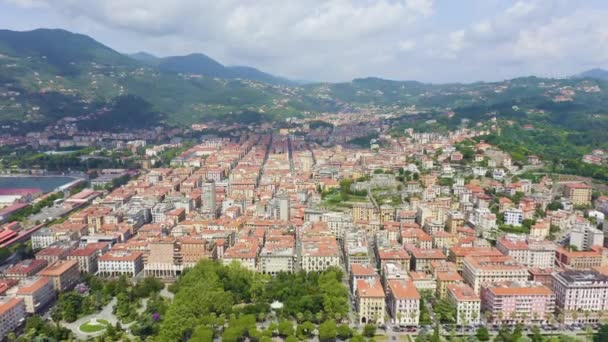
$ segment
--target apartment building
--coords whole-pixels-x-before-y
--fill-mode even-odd
[[[272,237],[268,237],[264,246],[260,252],[259,257],[258,271],[265,274],[275,275],[280,272],[285,272],[290,273],[294,272],[296,256],[295,251],[295,240],[293,236],[285,235],[286,236]]]
[[[479,295],[469,285],[463,283],[453,284],[447,286],[447,298],[456,308],[456,325],[475,325],[479,323],[481,318],[480,309],[481,311],[481,301]]]
[[[560,247],[556,251],[556,266],[568,269],[590,269],[594,267],[599,267],[603,265],[602,249],[598,247],[585,251],[576,251]]]
[[[56,293],[50,278],[44,277],[33,277],[20,280],[19,286],[15,294],[15,296],[23,299],[27,313],[32,314],[37,313],[44,308],[55,299]]]
[[[549,323],[553,316],[555,309],[555,296],[552,290],[539,282],[531,281],[520,282],[514,281],[504,281],[483,285],[481,290],[482,310],[488,312],[488,316],[493,324],[515,324],[519,323],[526,324],[545,324]]]
[[[385,304],[385,293],[378,277],[376,277],[370,280],[358,280],[356,288],[356,307],[360,323],[365,324],[370,323],[381,324],[385,323],[386,302]]]
[[[564,186],[564,196],[569,199],[572,203],[574,205],[586,206],[591,204],[592,192],[592,187],[586,184],[582,183],[571,183]]]
[[[351,288],[351,293],[356,293],[357,285],[358,280],[367,280],[371,281],[377,277],[378,277],[378,273],[376,271],[371,265],[361,264],[351,264],[349,270],[350,268],[350,274],[349,276]]]
[[[39,259],[26,259],[5,270],[4,275],[9,278],[15,278],[19,279],[33,276],[45,268],[48,264],[47,260]]]
[[[521,209],[517,208],[510,208],[504,211],[504,223],[507,225],[511,225],[517,227],[521,226],[523,222],[524,218],[523,212]]]
[[[143,255],[141,252],[115,249],[103,254],[98,260],[98,273],[100,276],[113,277],[117,277],[123,275],[130,277],[134,277],[143,271],[144,265]]]
[[[548,268],[553,266],[555,261],[555,255],[556,245],[550,241],[528,238],[524,236],[514,235],[507,235],[497,240],[496,247],[499,251],[506,255],[510,256],[516,261],[529,268]]]
[[[242,239],[236,242],[233,246],[227,249],[224,253],[222,261],[224,265],[229,265],[234,262],[239,263],[243,267],[247,269],[252,271],[256,271],[258,262],[259,246],[257,241],[253,241]]]
[[[200,260],[212,258],[214,244],[207,239],[199,236],[184,236],[179,239],[180,245],[180,249],[182,261],[183,268],[190,268],[195,266]]]
[[[482,256],[480,257],[471,255],[464,258],[463,269],[463,278],[474,290],[477,295],[483,284],[501,281],[524,281],[528,280],[528,272],[526,268],[509,256]]]
[[[425,272],[430,273],[431,263],[435,261],[444,260],[447,258],[441,249],[421,249],[413,247],[408,249],[412,257],[411,260],[411,269],[417,272]]]
[[[413,326],[417,326],[419,323],[420,307],[420,295],[412,281],[404,279],[387,280],[387,298],[386,296],[388,310],[392,318],[392,322],[395,324]]]
[[[334,236],[303,236],[301,244],[301,254],[302,270],[309,272],[315,272],[323,271],[332,266],[340,267],[340,252],[336,240]]]
[[[50,278],[53,284],[55,291],[60,292],[71,290],[80,280],[80,273],[77,260],[60,260],[51,264],[37,274],[40,276]]]
[[[91,247],[85,247],[83,248],[78,248],[71,251],[67,256],[67,260],[76,260],[78,263],[79,269],[81,273],[87,273],[96,274],[98,267],[98,252],[97,248]]]
[[[563,316],[564,323],[568,324],[575,323],[596,323],[604,320],[608,313],[608,276],[589,270],[568,270],[553,273],[553,291],[555,295],[557,311]]]
[[[0,340],[4,340],[9,333],[13,331],[25,322],[26,314],[26,308],[23,299],[14,297],[12,298],[4,298],[0,297]]]
[[[438,270],[432,273],[436,276],[437,288],[436,295],[440,298],[447,298],[447,288],[449,285],[462,283],[463,279],[459,273],[455,270]]]

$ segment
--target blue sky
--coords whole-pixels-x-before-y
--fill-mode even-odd
[[[59,28],[86,34],[121,52],[145,51],[161,56],[202,52],[225,64],[254,66],[268,72],[292,78],[325,81],[344,81],[358,77],[375,76],[392,79],[434,82],[459,82],[490,81],[530,75],[557,77],[568,76],[593,67],[608,67],[608,5],[608,1],[594,0],[577,1],[563,0],[260,0],[253,1],[239,0],[206,1],[192,0],[156,1],[138,0],[0,0],[0,26],[7,29],[24,30],[42,27]]]

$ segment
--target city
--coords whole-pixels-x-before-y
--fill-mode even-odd
[[[66,293],[89,294],[93,276],[111,280],[125,276],[136,284],[152,277],[170,285],[203,260],[215,260],[225,266],[279,278],[284,274],[338,271],[348,311],[335,313],[353,332],[400,340],[405,336],[425,336],[437,328],[443,336],[498,334],[503,327],[516,326],[526,333],[576,336],[589,334],[608,318],[608,266],[604,241],[608,196],[600,196],[595,184],[582,177],[551,177],[536,170],[545,162],[534,155],[514,164],[509,154],[482,140],[489,131],[498,129],[493,120],[473,128],[464,127],[445,133],[419,133],[409,127],[396,136],[388,134],[380,119],[376,121],[333,123],[330,117],[298,122],[293,128],[242,127],[228,136],[203,134],[193,146],[181,143],[149,145],[143,140],[125,141],[123,149],[141,151],[142,169],[101,169],[90,180],[87,175],[44,194],[20,189],[3,191],[1,199],[18,202],[3,209],[2,247],[29,242],[30,254],[18,253],[3,265],[1,306],[4,337],[20,327],[30,314],[49,318],[63,308]],[[58,323],[80,338],[99,336],[106,328],[95,319],[84,322],[79,315],[66,319],[65,313]],[[51,197],[59,198],[47,204],[58,214],[27,228],[34,220],[11,221],[24,207]],[[161,168],[159,154],[168,149],[180,151]],[[367,141],[368,147],[353,145],[370,130],[378,131],[377,137]],[[273,315],[267,315],[257,323],[259,329],[272,329]],[[308,320],[282,314],[295,325]],[[133,322],[110,315],[112,324]],[[170,298],[175,295],[164,289],[164,295]]]
[[[362,0],[152,1],[118,0],[0,0],[0,342],[392,342],[608,342],[608,1],[521,0],[513,1]]]

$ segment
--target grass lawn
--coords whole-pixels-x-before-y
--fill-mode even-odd
[[[109,325],[109,322],[105,320],[99,320],[95,323],[94,323],[90,321],[81,325],[79,328],[82,332],[89,333],[93,333],[101,331],[106,329],[106,326]]]

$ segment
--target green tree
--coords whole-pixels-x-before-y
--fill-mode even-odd
[[[376,326],[372,324],[366,324],[363,329],[363,335],[367,337],[371,337],[375,336],[376,332]]]
[[[325,341],[330,341],[335,339],[337,335],[337,330],[336,323],[332,320],[327,320],[321,324],[318,329],[319,333],[319,336],[320,340]]]
[[[482,326],[478,328],[476,332],[476,336],[479,341],[487,341],[490,339],[490,335],[488,329],[484,326]]]
[[[346,324],[342,324],[337,327],[337,335],[340,339],[345,340],[346,340],[352,336],[352,329]]]
[[[308,321],[298,325],[296,335],[301,338],[306,338],[311,336],[315,328],[315,326],[312,322]]]
[[[293,324],[289,321],[285,320],[281,320],[283,321],[280,321],[278,327],[278,331],[281,336],[286,336],[293,335],[294,333],[294,329]]]

